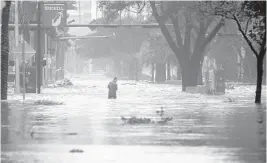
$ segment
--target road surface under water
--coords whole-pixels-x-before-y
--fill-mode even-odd
[[[22,95],[9,95],[9,102],[2,102],[1,117],[2,162],[46,163],[101,162],[145,163],[149,162],[158,163],[168,162],[195,163],[265,163],[266,152],[265,154],[266,140],[265,123],[259,123],[265,113],[265,107],[253,105],[255,86],[240,86],[220,96],[211,96],[185,93],[180,91],[182,86],[162,84],[151,84],[143,82],[125,81],[119,81],[118,99],[112,100],[107,99],[107,85],[110,79],[100,75],[89,76],[83,75],[72,79],[74,86],[66,88],[44,88],[41,95],[27,94],[25,103],[21,101]],[[147,117],[157,121],[159,117],[155,112],[164,106],[165,115],[174,117],[172,121],[162,125],[156,124],[122,125],[121,116],[130,117],[128,116]],[[64,103],[64,105],[49,106],[33,105],[35,101],[41,99],[48,99]],[[266,97],[265,86],[263,92],[263,102]],[[69,151],[74,150],[80,150],[75,153]]]

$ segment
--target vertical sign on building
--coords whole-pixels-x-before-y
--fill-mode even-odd
[[[61,28],[66,26],[66,20],[67,22],[66,13],[66,4],[62,3],[44,3],[42,6],[42,23],[44,27],[53,27],[57,28],[57,27]]]

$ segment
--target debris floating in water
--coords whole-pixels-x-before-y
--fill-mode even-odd
[[[232,98],[228,97],[226,101],[225,102],[231,103],[236,102],[236,100]]]
[[[78,133],[67,133],[67,135],[78,135]]]
[[[63,105],[64,103],[63,102],[59,102],[51,100],[39,100],[35,102],[34,105]]]
[[[64,78],[64,79],[56,81],[55,83],[50,84],[44,87],[52,88],[53,87],[54,88],[59,87],[63,87],[74,86],[74,85],[70,79],[66,78]]]
[[[162,106],[160,111],[156,111],[156,114],[160,115],[162,118],[164,114],[164,112],[163,108]]]
[[[166,124],[168,122],[173,120],[173,117],[164,117],[164,111],[162,106],[160,111],[156,111],[156,114],[160,115],[161,119],[160,121],[156,121],[156,122],[152,120],[149,118],[138,118],[134,116],[133,116],[129,118],[128,118],[121,116],[121,120],[125,123],[123,124],[132,124],[130,125],[137,124],[155,124],[153,123],[162,124]]]
[[[83,153],[84,151],[80,149],[73,149],[68,152],[72,153]]]
[[[149,118],[138,118],[134,116],[129,118],[124,118],[126,117],[121,116],[121,120],[125,123],[130,124],[145,124],[154,123],[154,121],[153,121]]]

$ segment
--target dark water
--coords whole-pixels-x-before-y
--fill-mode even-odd
[[[265,163],[266,154],[265,105],[257,106],[253,104],[254,94],[254,86],[239,87],[223,96],[209,96],[188,94],[181,92],[179,86],[138,83],[131,81],[123,81],[119,82],[118,100],[107,100],[107,86],[108,81],[105,77],[99,76],[90,77],[84,76],[73,79],[75,86],[71,88],[46,88],[41,95],[32,94],[26,96],[27,100],[23,104],[20,100],[22,95],[11,95],[8,102],[1,102],[1,120],[2,162],[75,162],[146,162],[150,161],[157,162],[180,162],[227,163]],[[154,124],[136,125],[122,125],[121,116],[149,117],[157,121],[160,117],[155,113],[160,107],[164,107],[165,113],[169,116],[173,116],[173,121],[163,125]],[[38,99],[50,99],[64,102],[66,105],[50,106],[37,106],[32,104]],[[70,153],[71,149],[80,149],[83,153]],[[234,99],[234,102],[229,102],[228,98]]]

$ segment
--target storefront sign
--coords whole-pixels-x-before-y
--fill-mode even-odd
[[[44,3],[42,6],[42,23],[44,27],[65,27],[66,25],[66,19],[67,21],[66,14],[66,5],[62,3]]]

